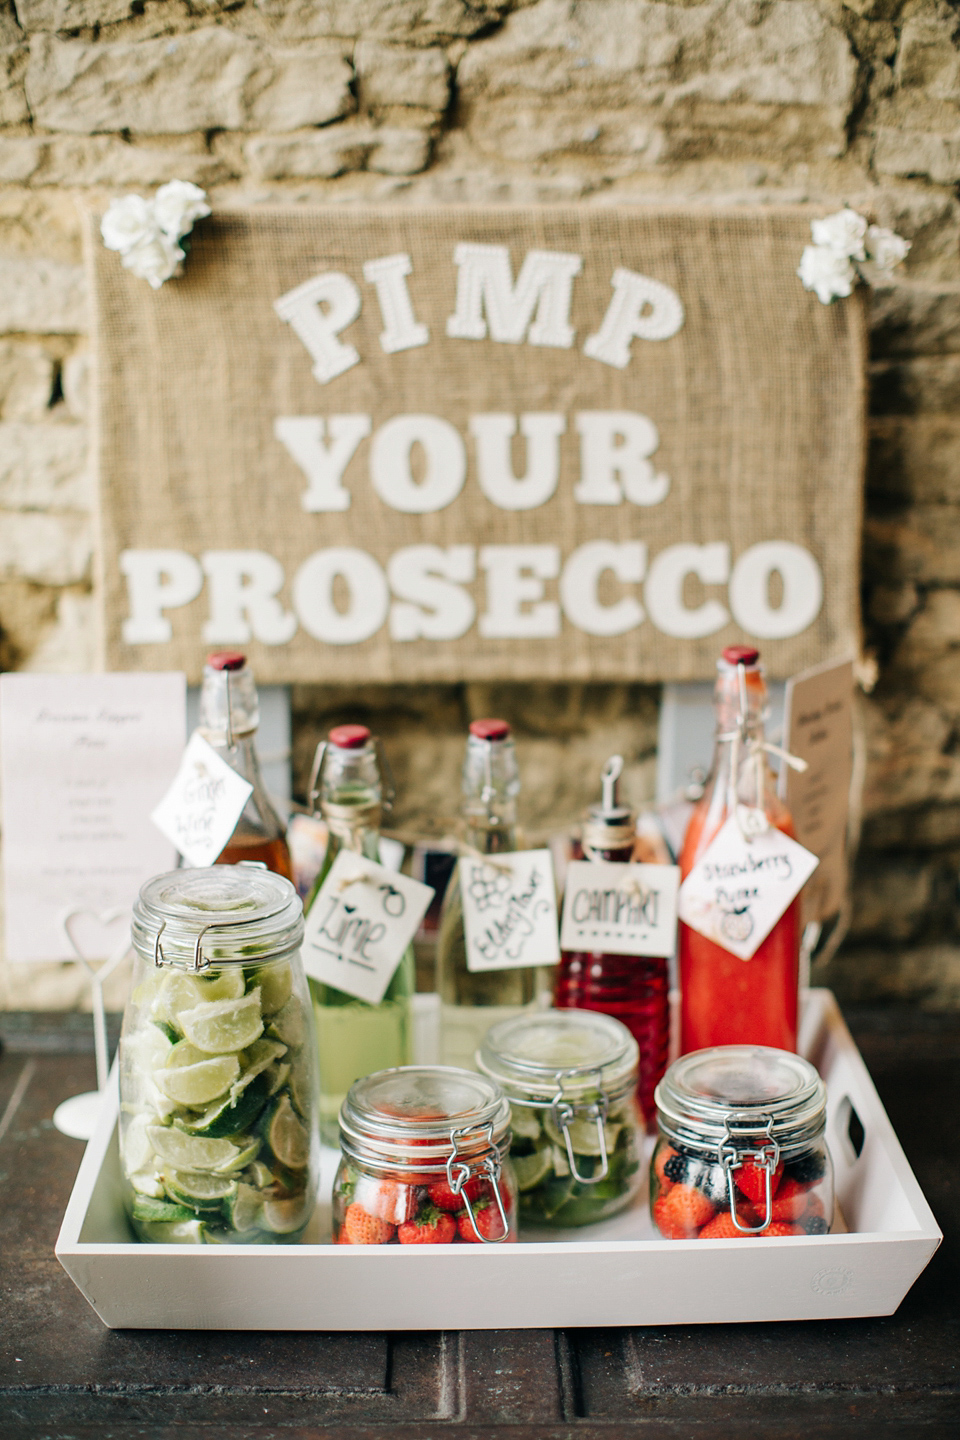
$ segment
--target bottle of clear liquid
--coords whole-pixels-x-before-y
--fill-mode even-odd
[[[745,961],[681,921],[679,928],[679,957],[681,992],[681,1054],[718,1045],[751,1044],[795,1051],[797,1036],[799,947],[801,935],[801,897],[797,895],[749,960]],[[768,709],[766,684],[756,648],[732,645],[724,650],[718,664],[715,698],[717,729],[713,766],[703,795],[690,818],[680,858],[681,874],[685,879],[739,803],[763,810],[770,824],[793,838],[792,816],[776,794],[775,781],[761,748]]]
[[[564,951],[556,974],[554,1006],[598,1011],[616,1018],[629,1029],[639,1045],[638,1097],[648,1128],[655,1128],[656,1114],[653,1093],[666,1068],[669,1045],[669,979],[667,958]],[[628,864],[633,860],[638,841],[634,811],[618,802],[617,783],[623,767],[622,757],[613,756],[602,769],[602,803],[590,807],[583,830],[582,847],[584,859]]]
[[[542,966],[471,972],[468,967],[458,866],[453,873],[443,902],[436,953],[436,987],[441,999],[440,1063],[474,1069],[474,1055],[489,1027],[549,993],[551,970]],[[476,720],[470,725],[462,779],[464,838],[470,851],[488,856],[517,850],[516,799],[520,784],[510,726],[501,719]]]
[[[217,860],[218,865],[256,862],[292,881],[293,871],[283,823],[265,790],[255,746],[255,737],[259,722],[258,696],[252,672],[242,652],[227,651],[210,654],[205,662],[200,700],[199,731],[225,762],[254,787],[232,835]]]
[[[373,1072],[410,1063],[410,1000],[415,988],[414,952],[411,944],[398,964],[380,1004],[372,1005],[335,988],[310,979],[320,1059],[320,1130],[324,1144],[339,1144],[338,1118],[341,1104],[354,1081]],[[365,725],[342,725],[330,730],[327,743],[318,749],[311,786],[311,805],[319,803],[319,810],[328,827],[329,839],[324,863],[304,906],[307,914],[341,849],[347,849],[379,863],[379,841],[383,799],[383,788],[376,745]]]

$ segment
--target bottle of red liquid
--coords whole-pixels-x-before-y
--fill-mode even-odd
[[[681,994],[681,1053],[717,1045],[754,1044],[795,1051],[797,1038],[798,966],[801,931],[801,903],[798,895],[747,962],[681,922],[679,928],[679,959]],[[738,804],[763,810],[769,823],[793,838],[792,816],[776,795],[775,781],[762,748],[768,695],[756,648],[732,645],[722,652],[715,692],[717,728],[713,765],[704,792],[689,821],[680,860],[682,878],[686,878]]]
[[[554,1003],[557,1008],[578,1008],[602,1012],[623,1022],[639,1044],[638,1098],[648,1127],[655,1125],[654,1090],[665,1072],[669,1043],[668,962],[666,958],[564,951],[556,974]],[[624,761],[614,755],[602,770],[602,802],[589,809],[581,840],[583,859],[627,864],[636,859],[648,860],[647,853],[636,853],[644,844],[636,835],[634,812],[617,801],[617,783]]]

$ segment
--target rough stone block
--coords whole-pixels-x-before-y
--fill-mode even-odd
[[[95,136],[19,137],[0,138],[0,179],[40,186],[100,186],[112,188],[156,186],[172,179],[180,179],[207,186],[229,179],[234,173],[223,159],[206,153],[205,148],[195,151],[176,148],[159,148],[146,144],[129,143],[116,136]]]
[[[378,41],[365,39],[358,42],[353,57],[360,84],[361,97],[365,106],[376,108],[395,105],[419,106],[442,113],[447,107],[450,96],[450,66],[445,52],[438,48],[415,49],[386,45]]]
[[[81,514],[18,512],[0,512],[0,577],[28,580],[42,585],[63,586],[84,582],[88,577],[93,549],[92,525],[89,516]]]
[[[939,804],[935,796],[916,808],[880,813],[867,818],[863,828],[862,845],[872,851],[893,850],[901,851],[939,849],[960,844],[960,804]]]
[[[55,367],[53,357],[40,345],[28,342],[0,341],[0,418],[5,421],[38,421],[47,418],[54,384]],[[0,454],[0,468],[5,458]]]
[[[97,634],[96,606],[92,595],[67,589],[61,593],[58,600],[55,620],[44,629],[21,669],[43,673],[83,673],[96,668]]]
[[[83,332],[87,327],[86,285],[83,268],[43,258],[32,259],[0,257],[0,333],[22,332],[43,334]]]
[[[18,19],[22,27],[28,31],[68,31],[96,25],[110,24],[125,19],[134,12],[134,0],[15,0]]]
[[[214,129],[240,130],[263,129],[284,131],[326,123],[353,110],[352,69],[337,43],[308,42],[293,48],[272,47],[215,25],[178,36],[130,42],[96,43],[60,39],[44,34],[32,36],[26,91],[36,121],[48,129],[84,134],[121,130],[154,135]]]
[[[347,124],[280,137],[265,136],[249,141],[244,150],[254,176],[263,179],[305,178],[331,178],[350,171],[370,170],[390,174],[412,174],[423,170],[428,165],[432,137],[429,131],[417,128],[375,127],[370,124]]]
[[[938,12],[912,15],[903,23],[895,67],[895,82],[902,88],[922,88],[932,97],[949,101],[956,105],[960,100],[960,23],[955,12],[943,5]]]
[[[844,946],[828,965],[814,967],[813,983],[830,987],[848,1003],[907,1003],[934,1011],[960,1009],[960,946],[942,943],[895,950],[857,945]]]
[[[960,284],[937,286],[921,283],[902,282],[885,289],[872,290],[869,297],[871,349],[872,355],[877,358],[950,353],[960,353]]]
[[[86,469],[86,427],[74,424],[33,424],[11,421],[0,424],[0,507],[6,510],[85,510],[91,508],[93,500],[92,481]]]
[[[927,133],[917,130],[882,127],[878,129],[873,158],[874,165],[880,173],[898,176],[926,176],[938,184],[952,184],[960,180],[960,127],[947,134]]]
[[[903,360],[874,362],[870,368],[871,389],[870,408],[873,415],[933,413],[956,414],[960,409],[960,353],[934,356],[922,356]]]
[[[868,759],[863,799],[864,815],[873,822],[873,817],[931,804],[948,805],[960,802],[960,757],[947,752],[954,721],[933,704],[914,695],[902,695],[880,699],[872,698],[861,705]],[[877,838],[872,835],[871,844],[879,848]]]
[[[44,141],[32,136],[0,137],[0,182],[19,184],[28,183],[40,170],[48,147]]]
[[[900,626],[910,619],[919,607],[920,597],[916,586],[910,583],[896,585],[877,584],[871,589],[867,608],[870,619],[882,626]]]
[[[17,670],[35,649],[44,633],[54,621],[60,592],[52,587],[39,585],[22,580],[0,579],[0,671]]]
[[[30,112],[25,93],[24,79],[28,52],[23,45],[0,47],[0,124],[13,125],[29,120]]]
[[[885,582],[914,581],[922,584],[943,585],[960,585],[960,510],[952,505],[916,505],[893,516],[868,515],[864,527],[864,571],[867,579]]]
[[[887,941],[906,941],[916,937],[922,928],[934,889],[934,866],[929,862],[906,861],[900,857],[884,860],[872,854],[861,853],[852,885],[853,912],[849,934],[852,942],[869,938]]]
[[[280,34],[294,38],[318,36],[359,37],[400,40],[419,45],[431,45],[439,41],[470,37],[490,28],[507,12],[527,0],[254,0],[257,10],[276,24]]]
[[[65,404],[70,415],[76,420],[83,421],[87,419],[89,414],[91,378],[91,358],[88,350],[80,349],[67,357],[63,364],[61,378]]]

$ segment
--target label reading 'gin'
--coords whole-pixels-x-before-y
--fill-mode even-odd
[[[558,923],[552,855],[548,849],[460,858],[459,866],[468,970],[475,972],[554,964],[559,961]]]
[[[818,865],[818,858],[774,826],[746,840],[735,816],[730,816],[679,889],[679,918],[710,940],[744,960],[750,960]]]
[[[669,956],[675,948],[679,870],[676,866],[653,864],[623,864],[594,861],[573,861],[568,866],[561,932],[561,947],[567,951],[643,956]]]

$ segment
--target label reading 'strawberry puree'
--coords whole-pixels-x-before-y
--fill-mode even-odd
[[[594,861],[572,861],[568,866],[561,933],[561,947],[566,951],[646,956],[667,956],[673,953],[676,940],[677,894],[680,872],[677,866],[653,864],[622,864]]]
[[[395,971],[435,894],[432,888],[350,851],[340,850],[306,917],[302,957],[307,976],[371,1004],[379,1004]]]
[[[817,857],[782,832],[772,827],[746,839],[735,816],[730,816],[680,887],[678,912],[680,919],[710,940],[744,960],[750,959],[791,903],[819,863]]]
[[[459,865],[468,970],[473,972],[555,964],[559,961],[558,923],[552,855],[548,849],[460,858]]]

